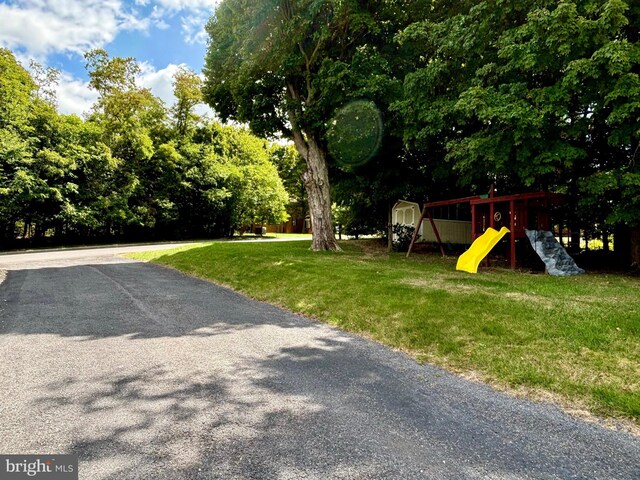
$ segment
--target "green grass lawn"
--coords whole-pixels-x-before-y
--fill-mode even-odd
[[[231,287],[252,297],[282,306],[292,311],[312,316],[349,331],[359,333],[411,354],[419,361],[428,361],[531,397],[550,399],[576,411],[583,410],[600,416],[630,419],[635,426],[640,425],[640,278],[601,274],[562,278],[497,269],[473,275],[455,271],[455,259],[420,254],[407,259],[401,254],[386,255],[371,247],[372,242],[343,242],[344,253],[312,253],[308,241],[278,243],[217,243],[168,251],[132,254],[134,258],[154,261]]]

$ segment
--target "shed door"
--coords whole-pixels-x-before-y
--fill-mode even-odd
[[[410,207],[405,210],[405,221],[404,223],[408,225],[415,225],[414,218],[414,207]]]

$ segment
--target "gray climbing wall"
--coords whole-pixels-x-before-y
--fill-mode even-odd
[[[585,273],[585,270],[577,266],[574,260],[558,242],[552,232],[540,230],[525,230],[527,236],[532,246],[541,259],[545,264],[549,274],[555,276],[564,276],[581,274]]]

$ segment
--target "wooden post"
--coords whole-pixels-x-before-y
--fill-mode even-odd
[[[442,256],[445,257],[445,253],[441,239],[439,235],[439,233],[433,219],[429,208],[425,207],[424,210],[425,210],[430,222],[438,243]]]
[[[489,206],[490,210],[490,221],[489,223],[491,228],[495,229],[495,202],[491,202]],[[496,184],[492,183],[489,190],[488,194],[489,198],[495,198],[495,185]],[[485,258],[485,263],[486,267],[490,267],[491,263],[488,254]]]
[[[491,202],[489,206],[490,210],[490,227],[495,229],[495,202]],[[495,184],[492,183],[490,187],[489,194],[488,193],[489,198],[495,198]],[[484,262],[486,267],[490,267],[491,265],[489,255],[486,255]]]
[[[489,223],[491,228],[495,229],[495,202],[491,202],[489,205],[489,209],[490,221]],[[487,255],[484,260],[484,264],[487,268],[491,266],[490,257],[491,256]],[[493,198],[493,191],[494,193],[493,183],[492,185],[489,194],[489,198]]]
[[[476,207],[473,203],[471,206],[471,213],[472,233],[472,242],[476,239],[477,235],[476,234]]]
[[[418,224],[417,224],[410,244],[406,256],[407,259],[411,253],[418,236],[419,236],[419,231],[420,227],[422,224],[427,208],[423,206],[423,208]]]
[[[495,203],[493,202],[491,203],[490,204],[490,227],[495,229]]]
[[[388,251],[390,254],[393,250],[393,241],[392,237],[393,233],[393,204],[390,200],[389,204],[388,213],[388,223],[387,227],[388,239]]]
[[[515,270],[516,264],[516,257],[515,234],[516,225],[515,220],[515,204],[514,200],[510,200],[510,231],[511,229],[510,236],[510,258],[511,268]]]

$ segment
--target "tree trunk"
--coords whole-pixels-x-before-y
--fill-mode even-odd
[[[327,163],[325,151],[311,138],[308,142],[307,155],[305,159],[307,164],[307,170],[305,174],[305,184],[307,188],[308,201],[312,227],[312,251],[322,251],[326,250],[335,251],[341,250],[335,238],[331,215],[331,203]]]
[[[581,238],[579,225],[575,223],[570,223],[569,227],[570,231],[569,246],[569,251],[573,254],[580,253],[580,238]]]
[[[630,256],[631,266],[636,269],[640,268],[640,227],[636,226],[631,228],[630,251]]]
[[[331,202],[326,154],[322,148],[315,139],[309,137],[305,139],[300,131],[294,131],[294,139],[297,150],[306,161],[307,169],[303,177],[306,188],[312,232],[312,243],[311,250],[316,251],[341,251],[334,234],[331,215]]]
[[[620,265],[626,268],[631,264],[631,260],[630,256],[631,250],[630,246],[631,244],[631,229],[623,224],[617,224],[614,228],[614,252]]]
[[[311,131],[303,133],[298,121],[300,111],[293,108],[287,112],[291,126],[290,134],[299,153],[305,160],[308,169],[303,175],[303,180],[306,187],[312,233],[312,243],[311,250],[316,251],[341,251],[334,234],[331,215],[331,201],[326,153]],[[294,84],[287,83],[287,95],[294,104],[302,103],[300,93]]]

